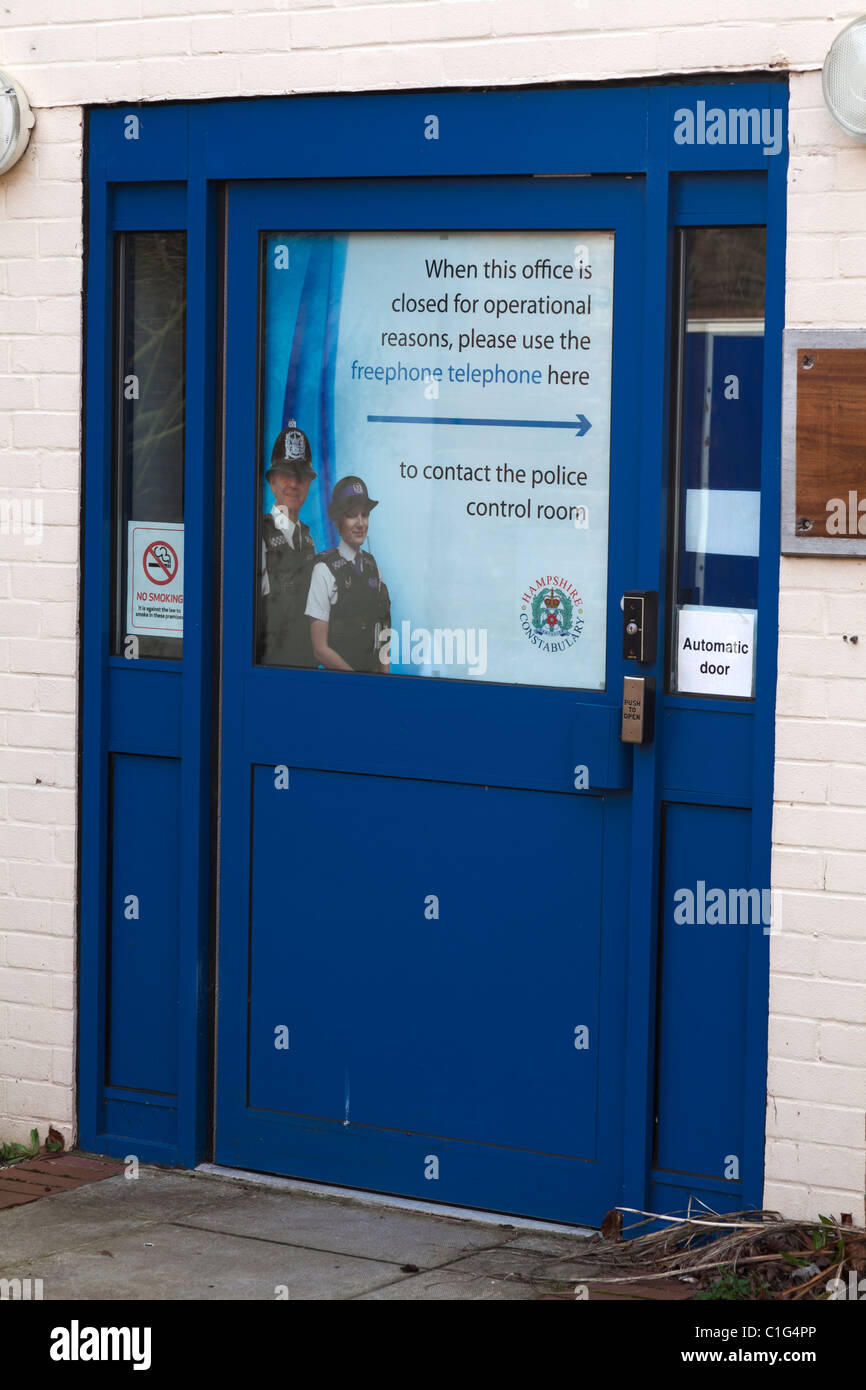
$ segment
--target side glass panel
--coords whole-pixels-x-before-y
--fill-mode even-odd
[[[760,512],[765,255],[764,227],[705,227],[680,231],[678,248],[680,325],[677,379],[677,415],[674,535],[677,539],[673,569],[669,689],[674,692],[722,697],[753,698],[756,642]]]
[[[178,660],[182,656],[185,380],[186,241],[184,232],[147,231],[119,233],[115,245],[115,352],[114,519],[113,654]]]
[[[259,664],[604,690],[605,674],[614,233],[610,232],[414,232],[268,233],[261,241],[260,429],[258,442],[257,657]]]

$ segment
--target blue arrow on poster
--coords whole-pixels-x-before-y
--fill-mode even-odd
[[[415,416],[405,416],[367,415],[368,423],[389,423],[437,425],[538,428],[575,429],[574,421],[515,420],[511,419]],[[578,437],[583,437],[591,427],[591,423],[585,415],[577,414],[577,428],[575,432]]]

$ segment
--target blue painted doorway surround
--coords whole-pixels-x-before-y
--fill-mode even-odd
[[[777,112],[785,129],[787,87],[773,83],[297,98],[93,110],[89,113],[82,728],[79,1116],[82,1142],[93,1150],[188,1166],[204,1160],[441,1201],[596,1225],[611,1205],[680,1210],[693,1195],[726,1210],[762,1201],[768,938],[760,926],[715,929],[676,922],[673,897],[684,884],[769,886],[778,550],[779,415],[784,277],[786,156],[754,143],[677,143],[678,112],[715,107]],[[599,229],[615,232],[606,688],[591,692],[264,669],[253,662],[260,236],[272,230],[432,229]],[[761,388],[759,632],[753,702],[667,693],[665,650],[669,608],[678,234],[685,228],[766,226],[766,288]],[[119,397],[125,372],[118,337],[117,238],[148,230],[185,233],[184,627],[182,660],[127,656],[113,642]],[[628,588],[659,592],[659,656],[639,672],[657,678],[656,740],[628,750],[618,740],[623,675],[619,597]],[[366,879],[298,872],[322,861],[322,828],[336,808],[360,862],[387,866]],[[431,933],[415,906],[432,874],[458,908]],[[566,874],[538,880],[522,864],[539,827]],[[293,795],[275,792],[274,766],[291,769]],[[279,910],[282,876],[292,879],[291,914]],[[286,1054],[272,1046],[278,1024],[293,1032]],[[590,789],[574,789],[577,764],[591,768]],[[429,113],[439,116],[439,140],[423,138]],[[591,1047],[575,1049],[575,1026],[587,1025]]]

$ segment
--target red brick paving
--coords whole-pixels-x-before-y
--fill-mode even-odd
[[[589,1297],[588,1301],[679,1301],[692,1298],[697,1291],[697,1285],[684,1284],[677,1279],[660,1279],[637,1281],[619,1284],[588,1284]],[[544,1295],[541,1301],[575,1301],[575,1294],[571,1292]]]
[[[84,1185],[118,1175],[125,1170],[121,1161],[100,1157],[87,1157],[74,1153],[38,1154],[10,1167],[0,1168],[0,1210],[17,1206]]]
[[[606,1285],[589,1285],[589,1300],[594,1301],[619,1299],[636,1300],[681,1301],[692,1298],[697,1291],[697,1286],[693,1284],[685,1284],[676,1279],[661,1279]]]

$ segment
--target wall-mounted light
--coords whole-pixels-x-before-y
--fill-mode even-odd
[[[866,140],[866,15],[854,21],[841,31],[830,48],[823,66],[823,93],[825,102],[832,116],[845,131],[854,137]]]
[[[34,120],[26,95],[18,83],[5,72],[0,69],[0,176],[13,167],[26,150]]]

